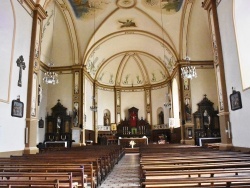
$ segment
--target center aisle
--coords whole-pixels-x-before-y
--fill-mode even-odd
[[[100,188],[136,188],[140,187],[139,170],[139,154],[137,153],[127,153],[119,162],[108,176],[105,181],[101,184]]]

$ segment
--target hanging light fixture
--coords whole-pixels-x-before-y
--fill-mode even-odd
[[[95,100],[95,96],[92,96],[92,104],[94,105],[90,106],[90,110],[94,112],[97,112],[97,105]],[[95,9],[95,4],[93,4],[94,8],[93,10],[94,12],[93,13],[94,19],[93,20],[94,22],[94,26],[93,30],[94,28],[94,33],[93,37],[94,43],[93,45],[95,45],[95,41],[96,43],[95,38],[95,34],[96,30],[95,32],[96,27],[96,23],[95,20],[96,22],[95,18],[96,20]],[[95,48],[93,51],[93,63],[95,60]],[[95,88],[95,85],[94,86]]]
[[[186,60],[187,65],[183,67],[181,67],[181,75],[183,79],[189,79],[196,78],[197,76],[197,75],[196,71],[195,66],[191,66],[190,63],[190,57],[186,56],[185,60]]]
[[[52,12],[53,18],[52,36],[52,41],[50,53],[50,62],[48,63],[49,71],[45,73],[43,80],[44,83],[48,84],[52,84],[54,85],[59,83],[58,76],[58,74],[52,71],[51,72],[51,68],[54,64],[52,60],[51,61],[53,46],[54,31],[55,17],[55,0],[54,3],[54,8]]]
[[[92,106],[90,106],[90,110],[96,112],[97,112],[97,108],[95,100],[95,97],[93,95],[92,100],[94,105]]]

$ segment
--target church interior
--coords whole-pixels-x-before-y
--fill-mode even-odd
[[[247,168],[248,153],[250,149],[249,127],[250,89],[250,77],[248,73],[250,69],[248,50],[250,46],[250,14],[247,9],[250,5],[249,0],[29,0],[6,0],[1,3],[0,10],[0,58],[1,71],[0,78],[1,83],[0,96],[0,176],[8,168],[7,163],[25,164],[29,160],[36,162],[36,168],[50,168],[41,160],[46,158],[59,169],[61,164],[66,164],[65,159],[75,164],[84,164],[84,169],[73,169],[73,164],[67,164],[74,175],[67,178],[72,180],[69,187],[74,187],[74,182],[78,181],[78,187],[117,187],[159,187],[182,187],[208,187],[217,182],[216,187],[234,186],[238,187],[250,185]],[[191,183],[183,179],[177,183],[168,184],[165,176],[171,176],[170,169],[176,170],[180,176],[185,175],[172,166],[180,160],[184,171],[186,164],[192,164],[191,156],[205,166],[202,173],[211,175],[211,171],[224,157],[225,168],[230,168],[230,173],[240,173],[231,168],[243,167],[242,183],[235,177],[222,176],[225,171],[217,168],[215,179],[210,181],[204,178]],[[113,181],[117,175],[117,165],[129,174],[137,174],[136,184],[117,185]],[[208,172],[204,163],[216,163]],[[48,188],[58,183],[42,181]],[[136,168],[126,168],[129,160]],[[229,162],[238,163],[235,167],[225,165]],[[110,177],[109,184],[105,185],[106,177]],[[57,179],[65,178],[63,174],[57,175]],[[195,166],[192,173],[197,174]],[[163,170],[159,174],[159,165]],[[36,178],[42,174],[33,174]]]

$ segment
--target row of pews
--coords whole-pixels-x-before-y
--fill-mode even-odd
[[[141,187],[150,188],[169,187],[180,188],[197,187],[201,188],[206,187],[223,188],[228,187],[237,188],[250,187],[250,154],[230,151],[221,151],[213,149],[194,146],[176,145],[151,145],[140,147],[140,171]]]
[[[9,187],[13,188],[18,187],[43,187],[50,188],[54,187],[58,188],[65,187],[75,188],[77,187],[81,188],[88,187],[97,188],[123,156],[125,153],[121,147],[116,145],[108,146],[92,145],[90,146],[67,148],[54,151],[52,150],[45,152],[32,155],[33,154],[18,156],[12,156],[8,158],[0,158],[0,187]]]

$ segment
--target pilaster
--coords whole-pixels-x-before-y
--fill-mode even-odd
[[[46,18],[46,13],[40,5],[36,5],[32,3],[28,3],[31,1],[26,1],[28,7],[29,6],[33,11],[33,20],[31,38],[29,68],[28,84],[27,93],[27,106],[26,117],[25,140],[25,146],[24,153],[27,154],[34,154],[38,152],[38,148],[36,147],[38,138],[37,139],[38,120],[38,116],[37,118],[38,112],[38,83],[39,77],[38,72],[39,70],[40,52],[41,37],[40,32],[41,34],[42,20]]]
[[[216,76],[217,85],[217,89],[219,109],[219,120],[220,124],[221,140],[221,145],[220,149],[227,150],[232,148],[232,143],[231,130],[229,117],[228,102],[226,86],[225,75],[224,65],[222,51],[221,41],[219,29],[218,17],[217,13],[216,0],[205,0],[203,3],[203,7],[208,13],[212,43],[214,55],[215,74]]]

